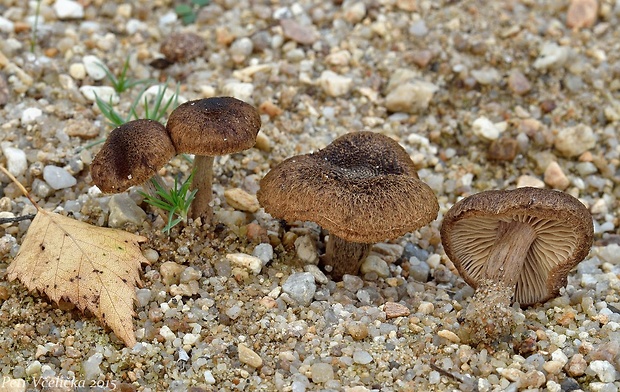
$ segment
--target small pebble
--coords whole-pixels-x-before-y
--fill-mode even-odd
[[[545,186],[545,182],[535,177],[527,175],[521,175],[517,180],[517,186],[518,188],[523,187],[527,187],[544,188]]]
[[[364,365],[371,363],[373,360],[373,358],[371,354],[364,350],[355,350],[353,354],[353,361],[356,363]]]
[[[591,127],[580,123],[579,125],[562,129],[556,137],[554,145],[557,150],[565,156],[570,157],[578,156],[595,146],[596,140],[594,133]]]
[[[614,366],[609,362],[605,360],[596,360],[591,362],[586,370],[586,373],[591,374],[595,374],[601,382],[610,383],[616,381],[616,370]]]
[[[567,61],[569,57],[570,49],[565,46],[560,46],[554,42],[546,42],[542,45],[539,56],[533,64],[534,68],[543,70],[548,69],[560,67],[564,65]]]
[[[538,388],[545,384],[546,378],[543,372],[536,370],[531,370],[519,378],[517,384],[519,388]]]
[[[235,40],[230,47],[230,51],[231,59],[236,63],[243,63],[252,52],[253,50],[253,43],[251,39],[247,37],[243,37]]]
[[[245,211],[253,213],[257,211],[261,207],[255,195],[252,195],[240,188],[232,188],[225,190],[224,195],[226,201],[230,206],[236,209],[241,211]]]
[[[489,146],[488,154],[488,158],[492,160],[507,161],[509,162],[514,160],[518,152],[519,147],[517,140],[510,138],[504,137],[498,138],[500,139],[493,140]]]
[[[318,35],[314,27],[314,26],[301,25],[296,21],[292,19],[281,19],[280,22],[284,36],[285,37],[298,43],[304,45],[311,45],[318,39]]]
[[[146,214],[127,193],[122,193],[120,194],[116,194],[111,197],[108,205],[110,209],[110,213],[108,221],[108,226],[115,228],[123,227],[125,224],[129,223],[137,225],[141,225],[146,218]]]
[[[322,72],[321,76],[319,77],[318,82],[321,87],[325,93],[329,96],[333,97],[337,97],[342,96],[348,94],[352,86],[353,80],[351,78],[339,75],[332,71],[328,70]]]
[[[176,339],[176,335],[167,325],[163,325],[160,329],[159,333],[166,341],[171,342]]]
[[[51,165],[46,165],[43,170],[43,177],[49,186],[56,190],[67,188],[74,186],[77,182],[77,180],[63,168]]]
[[[66,125],[64,129],[64,133],[68,136],[74,137],[78,137],[85,140],[94,138],[98,136],[100,132],[100,128],[96,126],[93,122],[85,119],[67,119]]]
[[[5,76],[3,73],[0,73],[0,107],[2,107],[8,103],[9,102],[10,92],[9,86]]]
[[[410,314],[410,310],[405,306],[401,304],[393,302],[386,302],[383,309],[386,314],[386,318],[389,319],[400,317],[405,317]]]
[[[369,255],[363,262],[360,268],[361,274],[376,273],[380,278],[385,278],[390,276],[390,272],[389,267],[385,260],[377,256]]]
[[[555,161],[551,161],[545,170],[544,175],[544,182],[553,188],[561,190],[565,190],[570,184],[569,178],[567,178],[559,164]]]
[[[598,10],[598,4],[597,0],[571,0],[567,13],[566,19],[566,23],[569,28],[579,29],[592,27],[596,21]]]
[[[84,16],[84,10],[83,6],[79,2],[71,0],[56,0],[53,5],[53,9],[59,19],[63,20],[68,19],[82,19]]]
[[[457,335],[453,332],[449,330],[444,330],[437,331],[437,335],[448,340],[449,341],[457,344],[461,342],[461,340],[458,335]]]
[[[367,325],[363,323],[358,321],[353,321],[355,322],[350,322],[347,326],[347,331],[351,337],[355,340],[361,340],[365,339],[368,335],[369,333]]]
[[[257,257],[242,253],[233,253],[226,255],[226,259],[237,266],[242,267],[250,271],[254,274],[259,274],[263,267],[263,261]]]
[[[342,279],[344,287],[346,290],[352,293],[356,293],[359,290],[364,286],[364,281],[359,276],[353,275],[345,274]]]
[[[490,85],[497,84],[501,80],[501,76],[499,72],[494,68],[486,67],[479,70],[471,70],[471,74],[476,81],[482,85]]]
[[[103,354],[96,352],[90,356],[87,360],[82,363],[82,367],[84,372],[84,378],[87,380],[96,380],[101,373],[100,365],[103,359]]]
[[[584,358],[582,354],[576,353],[578,354],[573,355],[566,365],[566,372],[569,376],[574,377],[580,377],[584,375],[588,366],[588,364]]]
[[[320,363],[315,363],[310,367],[311,378],[314,383],[324,383],[329,381],[334,378],[334,372],[332,366],[327,363],[318,362]]]
[[[262,366],[263,362],[262,358],[255,352],[246,345],[241,342],[238,346],[238,350],[239,360],[244,363],[254,368],[258,368]]]
[[[325,274],[321,271],[317,265],[313,264],[308,264],[304,265],[304,271],[307,272],[311,273],[314,278],[315,282],[316,282],[320,284],[326,284],[330,281],[329,280]]]
[[[185,269],[186,267],[175,262],[171,261],[163,262],[159,270],[161,275],[162,281],[165,285],[180,284],[180,279],[181,274]]]
[[[434,304],[430,302],[424,301],[423,301],[419,304],[418,308],[418,312],[427,315],[433,313],[434,309]]]
[[[400,10],[412,12],[418,10],[418,0],[396,0],[396,5]]]
[[[315,242],[310,235],[305,235],[297,238],[294,242],[297,256],[300,260],[306,264],[317,264],[319,260],[317,247]]]
[[[508,78],[508,86],[511,91],[515,94],[520,96],[525,94],[529,92],[532,87],[529,81],[524,74],[517,70],[513,70],[510,74]]]
[[[206,384],[211,385],[215,384],[216,382],[216,381],[211,371],[210,370],[206,370],[205,372],[204,370],[203,376]]]
[[[505,129],[505,124],[495,124],[487,118],[483,116],[476,119],[472,124],[472,130],[475,135],[484,139],[489,140],[494,140],[498,139],[501,134]]]
[[[21,116],[21,123],[24,125],[28,125],[34,123],[38,118],[42,116],[43,113],[41,109],[34,107],[31,107],[24,109]]]
[[[222,91],[225,95],[231,96],[243,101],[248,102],[252,102],[252,95],[254,92],[254,88],[253,84],[249,83],[240,82],[234,81],[230,81],[223,86]]]
[[[6,159],[6,163],[8,171],[15,177],[19,177],[25,174],[28,168],[28,164],[26,154],[23,150],[16,148],[12,147],[7,143],[4,142],[1,144],[2,148],[2,152]]]
[[[385,99],[385,105],[388,111],[395,112],[402,112],[415,114],[421,112],[427,109],[436,91],[438,91],[438,87],[430,82],[418,80],[414,80],[401,84],[397,84],[395,88],[389,92]],[[390,80],[390,84],[394,83]]]
[[[252,253],[253,256],[259,258],[264,266],[268,263],[273,259],[274,255],[273,246],[267,243],[262,243],[257,245],[254,249]]]
[[[107,86],[102,86],[84,85],[79,88],[79,90],[85,98],[94,103],[98,98],[104,102],[109,103],[115,105],[119,103],[120,99],[113,87]]]
[[[311,303],[316,291],[316,285],[314,276],[308,272],[301,273],[295,273],[289,276],[282,286],[282,291],[286,293],[300,305],[303,306],[307,306]]]
[[[97,81],[104,79],[106,75],[104,63],[97,57],[93,55],[87,55],[83,57],[82,61],[87,75],[94,80]]]

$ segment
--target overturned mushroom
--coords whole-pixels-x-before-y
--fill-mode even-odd
[[[171,113],[166,126],[177,152],[182,153],[194,154],[194,174],[192,189],[198,189],[191,207],[190,216],[194,218],[202,217],[207,221],[212,220],[212,208],[210,204],[212,193],[212,186],[213,174],[212,169],[215,156],[238,152],[251,148],[255,143],[261,124],[261,120],[257,110],[251,105],[232,97],[216,97],[187,102],[179,106]]]
[[[323,261],[334,279],[341,279],[344,274],[357,274],[361,263],[368,254],[372,243],[395,238],[424,226],[436,218],[438,210],[438,203],[432,190],[419,179],[409,155],[397,142],[384,135],[371,132],[354,132],[338,138],[325,148],[314,153],[289,158],[272,169],[261,181],[257,196],[261,204],[273,217],[290,221],[313,221],[330,232]]]
[[[486,191],[468,197],[456,203],[444,216],[441,233],[444,250],[466,282],[477,290],[465,313],[465,324],[473,341],[492,342],[508,334],[514,326],[511,302],[517,302],[523,307],[546,301],[558,295],[560,288],[565,286],[568,272],[588,255],[593,239],[593,225],[590,213],[577,199],[565,193],[552,190],[526,187],[507,191]]]
[[[92,162],[90,171],[94,183],[105,193],[117,193],[122,192],[132,186],[144,183],[150,178],[175,155],[175,149],[165,128],[162,124],[153,120],[141,119],[128,122],[116,128],[111,132],[103,146]]]

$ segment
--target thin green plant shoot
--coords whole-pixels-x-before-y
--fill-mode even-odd
[[[122,93],[130,89],[135,86],[150,83],[154,81],[151,79],[133,79],[128,77],[127,73],[129,69],[130,56],[127,56],[124,62],[118,77],[111,72],[109,68],[105,65],[101,63],[96,64],[105,72],[107,78],[110,82],[117,93]]]
[[[157,92],[153,98],[151,103],[145,95],[147,88],[142,88],[129,108],[129,114],[124,116],[116,111],[112,103],[106,101],[95,95],[95,102],[102,114],[108,121],[111,126],[117,127],[126,123],[134,119],[142,118],[160,121],[166,116],[168,109],[172,106],[176,106],[178,102],[178,84],[174,94],[166,98],[166,94],[168,87],[165,85],[159,85]],[[141,118],[138,109],[141,102],[144,115]]]
[[[40,15],[41,4],[41,0],[37,0],[35,12],[34,24],[32,30],[32,34],[30,42],[30,52],[33,53],[35,52],[35,48],[38,41],[38,27]]]
[[[155,195],[151,195],[141,192],[142,196],[145,197],[145,202],[166,212],[168,217],[167,223],[162,231],[168,234],[172,228],[181,222],[187,221],[188,212],[197,190],[190,191],[190,189],[194,173],[193,171],[188,178],[180,185],[175,177],[174,189],[166,190],[154,177],[150,180],[155,189]]]
[[[181,19],[184,25],[188,25],[196,21],[197,15],[200,9],[201,8],[209,4],[211,0],[191,0],[189,4],[180,4],[175,7],[175,12]]]

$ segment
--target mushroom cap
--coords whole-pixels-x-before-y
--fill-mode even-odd
[[[200,55],[204,50],[206,46],[204,39],[195,33],[187,32],[176,32],[178,33],[173,33],[165,38],[160,47],[160,52],[164,55],[165,59],[171,63],[188,61]]]
[[[275,218],[291,221],[299,220],[315,222],[333,234],[347,241],[363,243],[371,243],[398,237],[427,224],[436,218],[438,211],[438,202],[431,188],[419,179],[409,155],[397,142],[386,136],[371,132],[355,132],[339,137],[326,147],[314,153],[296,156],[287,159],[272,169],[260,182],[260,189],[257,196],[263,208]]]
[[[90,169],[93,181],[104,193],[117,193],[122,192],[134,185],[144,183],[175,155],[175,149],[164,126],[155,120],[140,119],[128,122],[114,129],[109,135],[99,153],[95,156]]]
[[[172,112],[167,122],[166,128],[178,153],[186,153],[209,156],[223,155],[241,151],[251,148],[256,143],[256,138],[261,126],[261,120],[258,111],[251,105],[232,97],[213,97],[183,103]]]
[[[566,286],[568,272],[588,255],[593,239],[593,224],[591,215],[584,205],[569,194],[554,190],[524,187],[512,190],[492,190],[475,194],[459,201],[444,216],[441,231],[441,236],[444,250],[463,278],[470,286],[477,288],[485,264],[494,260],[487,260],[495,239],[500,221],[508,222],[515,221],[530,224],[537,235],[527,253],[525,262],[518,278],[513,300],[524,306],[546,301],[558,295],[560,288]]]

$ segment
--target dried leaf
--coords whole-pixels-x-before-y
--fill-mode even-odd
[[[102,323],[110,327],[115,334],[129,347],[135,345],[136,341],[133,329],[135,287],[141,283],[139,274],[141,263],[148,263],[141,253],[138,243],[146,240],[146,238],[119,230],[97,227],[57,214],[39,210],[28,231],[19,252],[7,270],[9,280],[19,279],[29,290],[38,290],[45,293],[51,300],[58,302],[61,298],[70,301],[83,311],[87,309],[99,318]]]

